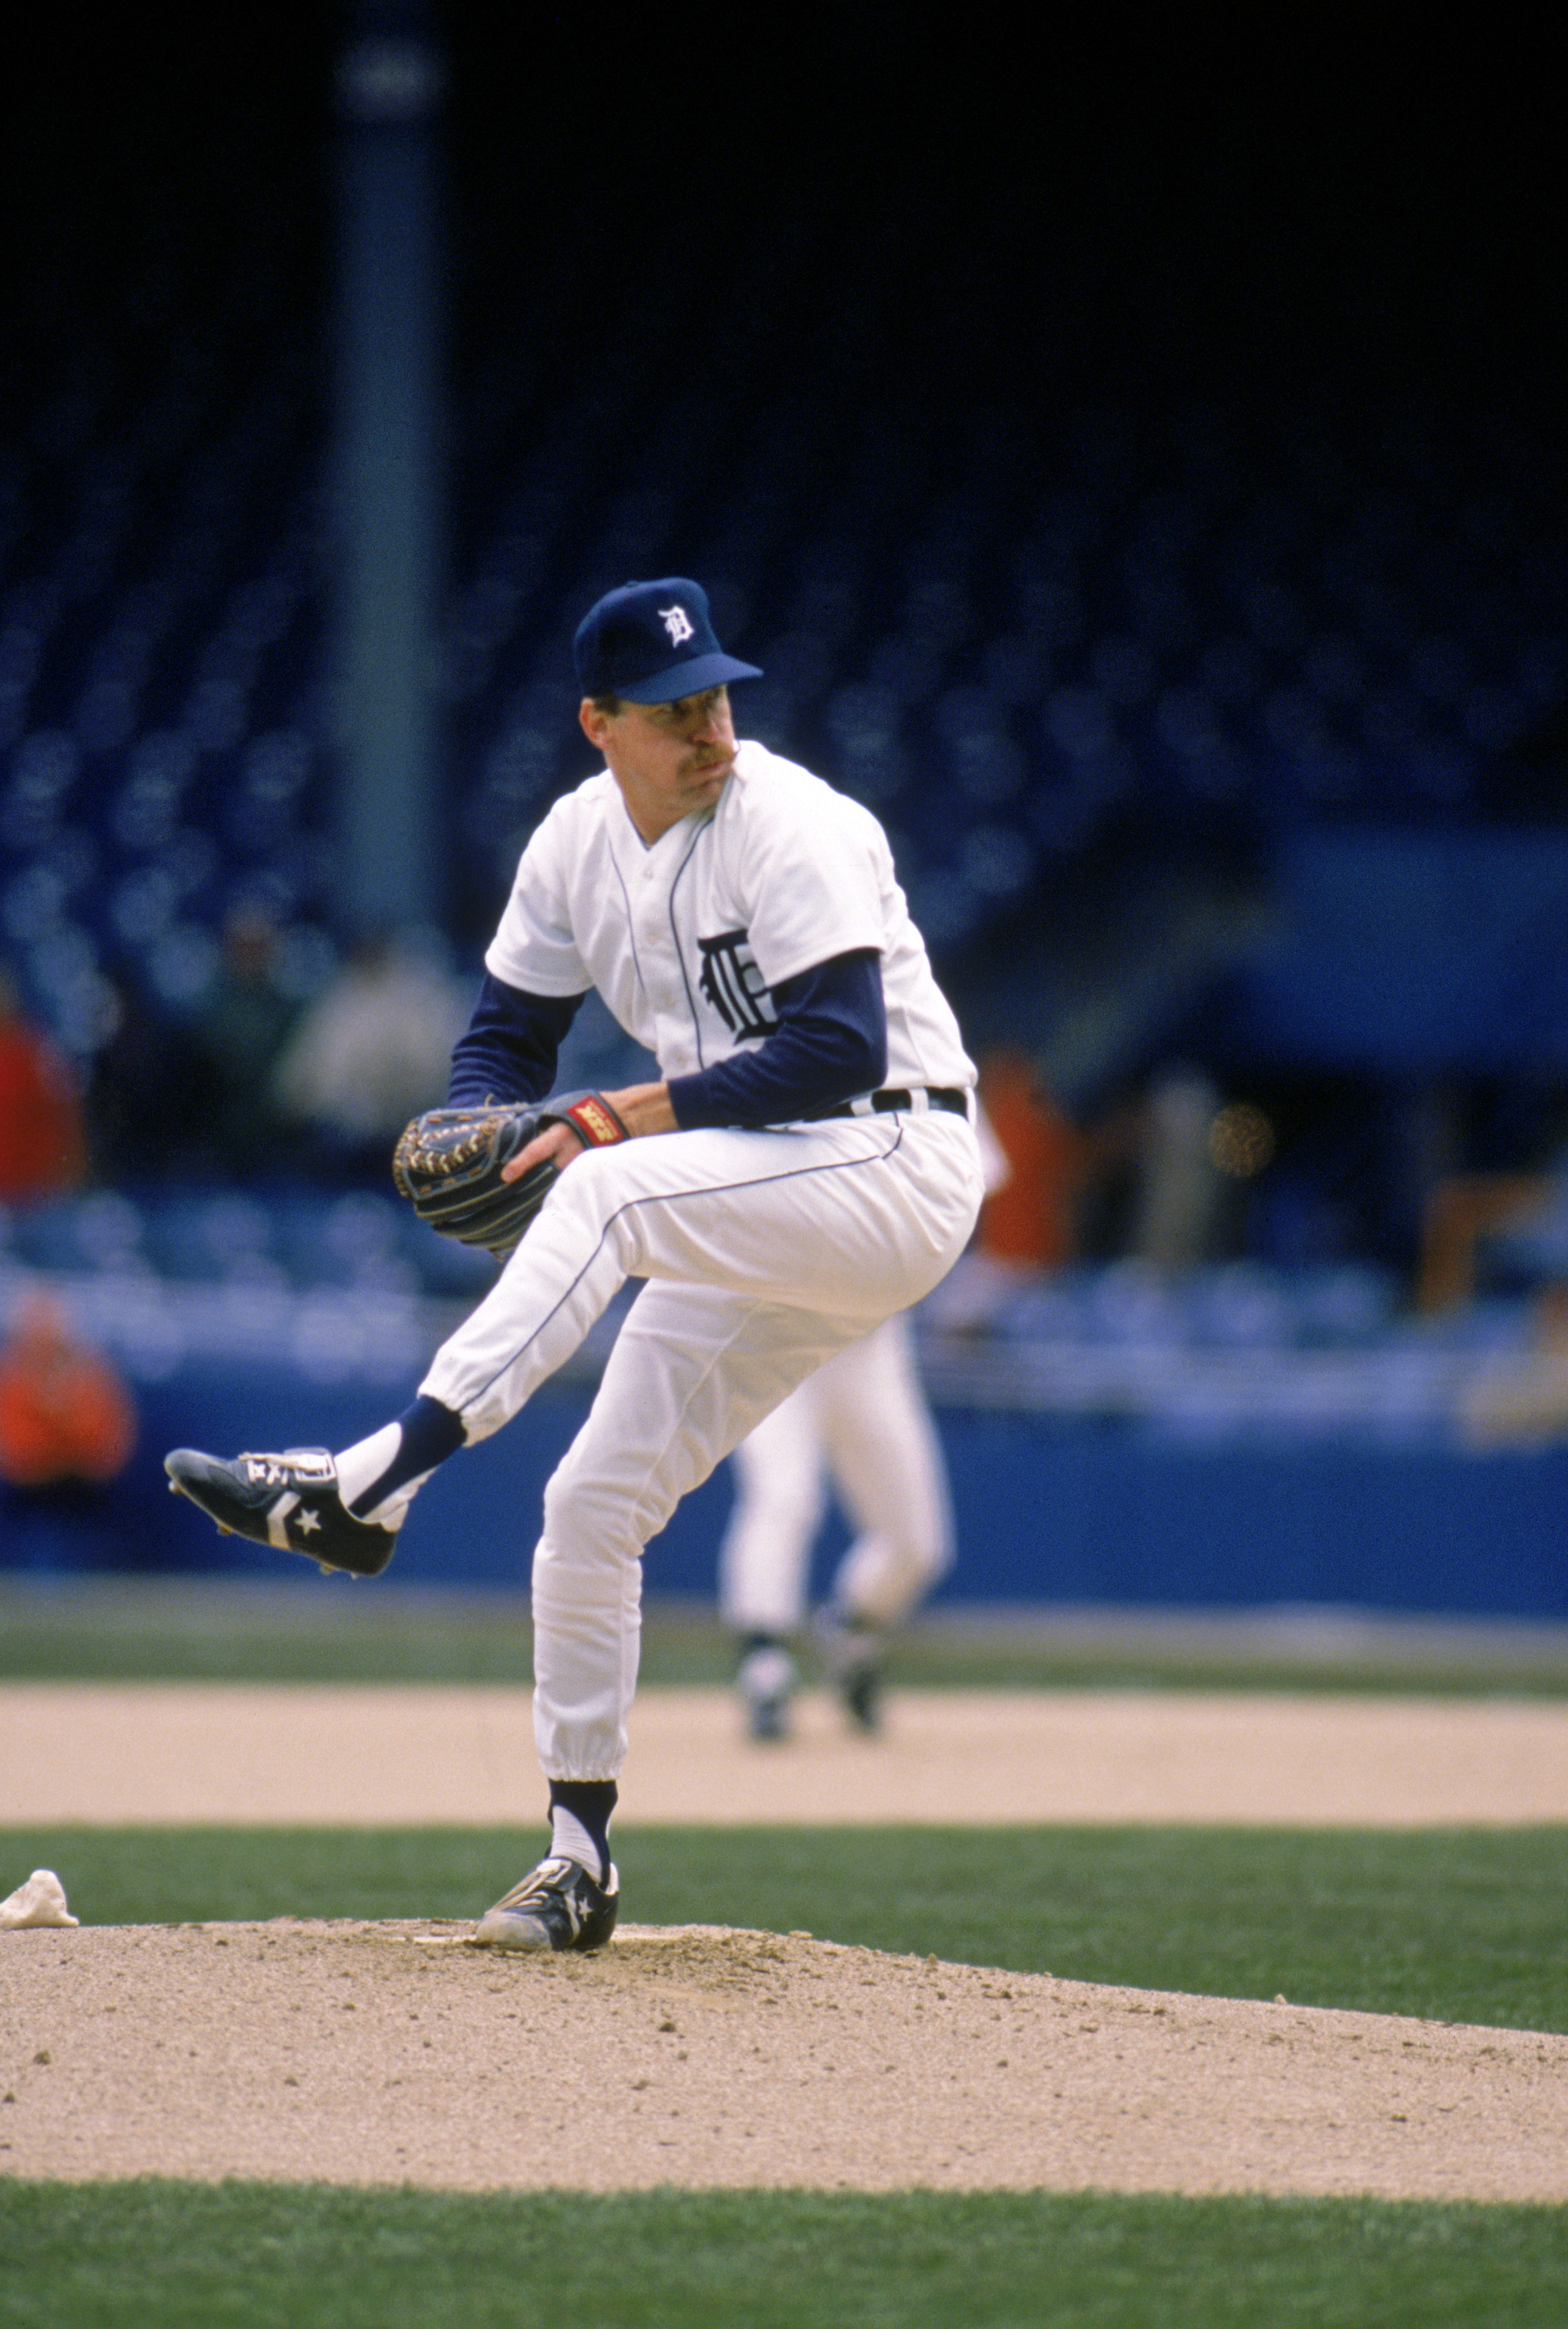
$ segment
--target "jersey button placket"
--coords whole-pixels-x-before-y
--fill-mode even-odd
[[[637,944],[651,1002],[661,1017],[668,1013],[672,1004],[669,956],[669,933],[666,914],[666,880],[656,854],[643,864],[632,905],[632,915]]]

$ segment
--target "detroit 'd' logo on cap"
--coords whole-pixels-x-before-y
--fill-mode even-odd
[[[672,646],[679,646],[694,636],[694,627],[684,608],[677,604],[658,610],[660,618],[664,622]]]

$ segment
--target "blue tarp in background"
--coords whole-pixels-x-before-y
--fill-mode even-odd
[[[1273,864],[1282,934],[1242,976],[1234,995],[1232,1040],[1237,1053],[1276,1064],[1410,1072],[1568,1070],[1568,833],[1467,828],[1433,834],[1364,826],[1296,834],[1281,841]]]

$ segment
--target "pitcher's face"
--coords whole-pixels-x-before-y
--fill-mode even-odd
[[[737,748],[726,686],[721,685],[694,695],[656,704],[621,703],[617,712],[608,713],[585,698],[579,712],[584,733],[603,754],[638,834],[650,844],[679,821],[715,806],[732,770]]]

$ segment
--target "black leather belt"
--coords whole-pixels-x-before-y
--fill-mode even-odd
[[[963,1089],[925,1087],[912,1090],[900,1088],[885,1089],[820,1111],[821,1117],[840,1117],[933,1108],[968,1117],[968,1094]]]

